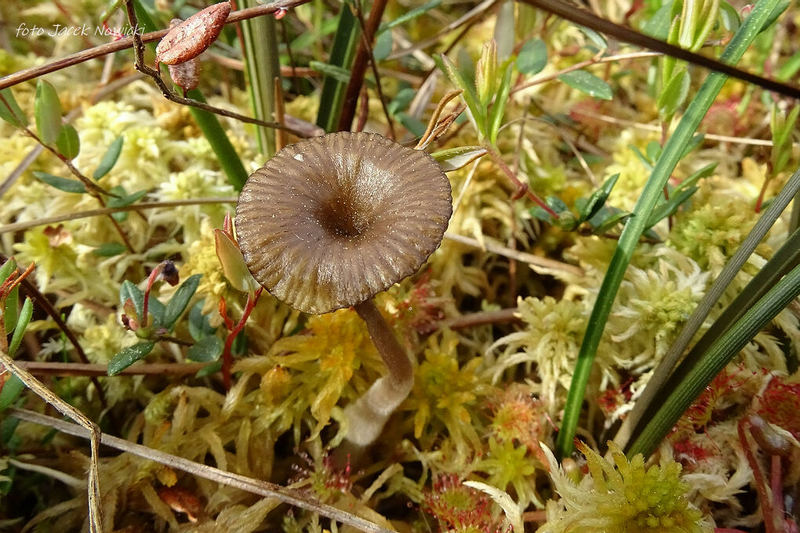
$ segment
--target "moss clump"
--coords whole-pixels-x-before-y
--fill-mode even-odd
[[[551,469],[551,476],[556,489],[561,496],[560,500],[547,502],[547,523],[538,529],[538,533],[563,533],[579,531],[614,533],[678,533],[702,533],[712,531],[711,526],[704,521],[702,513],[691,505],[685,495],[688,488],[680,479],[681,465],[673,460],[662,460],[660,465],[646,467],[642,455],[638,454],[629,461],[614,442],[608,442],[613,463],[606,460],[583,443],[578,447],[586,458],[589,474],[576,486],[559,467],[552,453],[547,450]]]

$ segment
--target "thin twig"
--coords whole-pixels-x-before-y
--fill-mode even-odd
[[[500,155],[492,148],[486,145],[487,153],[494,162],[501,170],[512,182],[516,188],[513,198],[520,198],[523,194],[553,217],[558,219],[558,214],[549,207],[539,196],[532,192],[528,186],[522,182],[518,178],[505,163]]]
[[[539,269],[543,269],[551,271],[558,271],[563,273],[582,277],[584,274],[584,270],[577,266],[519,251],[486,241],[482,243],[475,239],[460,235],[449,233],[445,233],[444,238],[453,241],[469,246],[480,249],[529,264],[534,270]]]
[[[39,226],[56,224],[62,222],[97,216],[101,216],[121,212],[137,211],[150,209],[209,204],[215,204],[226,203],[233,204],[237,202],[237,197],[211,197],[207,198],[202,198],[161,202],[152,202],[112,208],[106,208],[90,210],[74,213],[69,213],[28,221],[9,224],[4,226],[0,226],[0,234],[12,232],[22,231]]]
[[[603,121],[608,123],[626,127],[631,127],[657,133],[662,133],[662,127],[652,124],[646,124],[602,114],[598,114],[581,109],[573,109],[571,113]],[[770,147],[774,145],[771,140],[729,136],[709,133],[704,133],[704,140],[712,140],[720,142],[725,142],[746,145]],[[794,143],[793,146],[798,147],[800,143]]]
[[[81,429],[83,434],[89,436],[91,453],[88,477],[88,506],[89,528],[91,533],[104,533],[98,471],[98,461],[101,433],[98,426],[80,411],[63,400],[53,393],[29,372],[23,368],[6,353],[5,349],[0,349],[0,362],[23,382],[26,386],[47,403],[66,416],[75,421],[80,425],[67,424]],[[5,330],[1,338],[5,341]]]
[[[45,148],[40,144],[37,144],[23,159],[0,185],[0,196],[4,195],[24,172],[38,157]],[[141,73],[135,73],[113,81],[101,87],[92,96],[88,102],[93,105],[121,88],[142,77]],[[64,122],[69,123],[82,114],[83,110],[81,107],[77,107],[66,115]]]
[[[27,279],[23,277],[20,282],[23,293],[32,299],[35,304],[43,310],[56,324],[59,329],[67,338],[74,347],[79,360],[84,364],[88,364],[89,360],[78,339],[61,317],[58,311],[44,294],[41,293],[36,286]],[[105,394],[99,382],[96,378],[92,378],[92,382],[97,392],[99,401],[104,409],[108,407]],[[4,263],[9,259],[4,254],[0,253],[0,260]]]
[[[133,47],[134,43],[133,36],[128,36],[116,41],[81,51],[49,63],[15,72],[0,79],[0,89],[6,88],[86,61]],[[240,10],[231,13],[226,21],[226,25],[252,18],[273,13],[281,9],[289,9],[309,2],[312,0],[279,0],[267,4]],[[139,35],[142,42],[152,42],[160,39],[169,32],[168,28]]]
[[[499,0],[485,0],[479,4],[458,19],[448,24],[433,36],[408,47],[391,54],[385,59],[388,61],[398,59],[428,47],[439,42],[441,38],[465,24],[469,24],[483,17]]]
[[[524,3],[551,13],[575,23],[616,38],[621,41],[665,54],[752,84],[773,92],[796,99],[800,99],[800,88],[753,74],[711,58],[690,51],[654,38],[608,20],[598,16],[573,4],[557,0],[518,0]]]
[[[160,75],[159,71],[144,64],[144,39],[135,31],[132,37],[135,56],[135,68],[140,72],[153,79],[165,98],[179,104],[198,108],[208,112],[235,119],[242,122],[254,124],[269,128],[285,130],[301,138],[306,138],[305,132],[275,122],[265,121],[213,106],[209,104],[192,99],[179,96],[172,92]],[[132,0],[125,0],[128,17],[131,27],[137,27],[138,21],[133,7]],[[227,22],[230,22],[230,16]]]
[[[104,364],[25,361],[18,361],[19,366],[36,375],[75,376],[108,377],[107,371],[108,367]],[[115,376],[126,375],[193,375],[208,365],[208,363],[155,363],[151,364],[135,364],[121,371]]]
[[[484,325],[513,322],[518,322],[522,320],[517,316],[518,308],[515,307],[492,311],[481,311],[443,320],[439,323],[439,327],[454,329],[464,329]]]
[[[46,144],[32,131],[28,128],[24,126],[23,131],[31,137],[45,149],[49,151],[58,158],[79,181],[83,183],[87,193],[96,199],[101,206],[105,208],[106,204],[102,195],[113,196],[118,196],[107,191],[90,180],[85,176],[74,166],[72,162],[52,147]],[[134,253],[136,252],[123,229],[114,218],[108,215],[109,219],[119,235],[129,252]]]
[[[372,3],[368,20],[364,21],[361,1],[357,0],[355,4],[356,15],[361,31],[361,37],[351,69],[351,75],[346,90],[339,122],[339,130],[350,130],[355,113],[356,105],[362,86],[367,66],[370,65],[376,82],[376,89],[388,126],[391,140],[396,138],[393,121],[388,110],[383,93],[380,79],[372,49],[374,37],[386,6],[386,0],[377,0]]]
[[[100,441],[106,446],[144,458],[199,477],[248,492],[277,500],[318,514],[368,533],[391,533],[391,531],[357,516],[320,502],[304,493],[267,482],[228,472],[154,449],[105,434],[103,434]],[[6,413],[19,419],[53,428],[65,433],[85,438],[88,432],[82,427],[25,409],[9,408]]]
[[[564,74],[585,68],[592,65],[631,59],[658,57],[664,54],[657,52],[634,52],[607,56],[595,56],[591,58],[575,64],[553,73],[538,76],[525,83],[519,85],[513,88],[509,93],[512,94],[555,79]]]

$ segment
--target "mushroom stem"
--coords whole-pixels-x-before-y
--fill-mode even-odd
[[[345,415],[348,421],[347,440],[354,444],[361,446],[369,445],[377,438],[390,415],[408,395],[413,385],[413,368],[406,352],[400,345],[391,329],[371,299],[354,306],[355,310],[365,322],[372,340],[388,368],[388,374],[375,381],[364,395],[345,409]]]

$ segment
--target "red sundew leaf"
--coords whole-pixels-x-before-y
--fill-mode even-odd
[[[771,423],[788,431],[796,438],[800,438],[800,420],[797,416],[797,407],[800,403],[800,383],[792,383],[780,377],[774,377],[761,395],[758,413]]]
[[[167,65],[173,65],[185,62],[198,56],[210,46],[218,37],[231,10],[230,3],[226,1],[205,8],[172,28],[159,43],[156,49],[156,60]]]

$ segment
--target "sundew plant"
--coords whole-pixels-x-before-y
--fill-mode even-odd
[[[800,10],[786,0],[612,0],[574,4],[561,0],[371,0],[9,0],[0,7],[0,531],[315,532],[796,532],[800,521],[800,373],[800,155]]]

